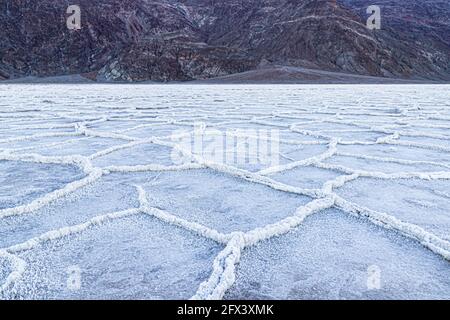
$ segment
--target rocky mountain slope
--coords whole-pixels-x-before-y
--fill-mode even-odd
[[[66,25],[66,8],[73,2],[66,0],[0,0],[0,80],[26,76],[50,76],[70,74],[82,74],[87,78],[117,81],[137,81],[150,80],[163,81],[203,79],[237,73],[273,65],[281,65],[376,76],[413,79],[450,80],[450,29],[449,25],[450,5],[447,0],[378,0],[382,13],[382,30],[369,30],[365,27],[366,9],[374,1],[362,0],[236,0],[77,0],[82,15],[81,30],[67,30]]]

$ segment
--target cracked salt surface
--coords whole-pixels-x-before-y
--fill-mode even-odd
[[[297,208],[312,200],[308,197],[290,194],[274,190],[268,187],[255,184],[208,170],[161,173],[148,185],[144,182],[139,183],[146,190],[151,206],[160,208],[188,220],[197,222],[221,232],[247,231],[257,227],[262,227],[270,223],[274,223],[293,214]],[[242,198],[243,194],[247,195],[244,202]]]
[[[57,143],[53,145],[47,146],[46,150],[40,150],[39,153],[43,155],[50,156],[64,156],[77,155],[88,156],[95,152],[101,151],[105,149],[113,147],[121,144],[121,142],[113,139],[105,138],[96,138],[88,137],[86,138],[79,138],[67,140]]]
[[[425,251],[418,245],[411,241],[355,218],[349,217],[337,210],[328,210],[313,216],[295,230],[285,236],[264,241],[244,253],[237,271],[236,283],[226,296],[227,299],[409,299],[450,299],[450,272],[448,262],[442,259],[436,259],[432,253]],[[367,290],[368,267],[375,265],[381,269],[381,290]]]
[[[360,178],[362,179],[350,182],[336,192],[344,198],[374,210],[384,210],[401,219],[421,226],[445,239],[450,240],[450,212],[449,210],[450,198],[445,192],[450,190],[450,181],[426,181],[415,179],[393,181],[388,185],[378,180],[374,179]]]
[[[215,257],[221,250],[221,246],[212,241],[194,235],[181,229],[170,226],[152,218],[137,216],[126,218],[92,228],[82,233],[68,236],[54,242],[47,243],[18,255],[27,262],[29,267],[17,285],[11,298],[22,299],[188,299],[194,294],[200,283],[209,277],[210,267]],[[68,269],[72,266],[79,266],[82,271],[82,283],[80,291],[67,288]],[[39,283],[34,283],[36,276],[40,279]]]
[[[307,167],[305,166],[274,174],[270,175],[271,178],[277,181],[297,187],[303,188],[318,189],[322,188],[323,184],[328,181],[336,179],[340,175],[338,172],[314,167]]]
[[[0,298],[71,299],[113,298],[184,299],[258,298],[295,299],[313,299],[450,298],[449,266],[450,256],[450,151],[449,147],[450,111],[449,86],[340,86],[150,86],[132,85],[128,86],[86,85],[51,86],[5,85],[0,87],[0,255]],[[200,153],[192,154],[169,135],[182,131],[191,134],[200,121],[209,128],[226,130],[245,129],[280,130],[280,163],[253,165],[215,163]],[[375,265],[380,271],[381,287],[377,290],[367,289],[368,269]],[[70,291],[68,270],[74,266],[81,271],[81,288]],[[170,156],[175,150],[191,160],[178,163]]]
[[[11,208],[21,204],[25,204],[35,199],[63,186],[68,183],[79,179],[85,175],[75,167],[64,165],[30,163],[18,161],[0,161],[0,209]]]
[[[62,198],[55,201],[52,205],[41,208],[28,215],[21,215],[0,219],[0,247],[7,247],[19,242],[23,242],[51,230],[58,229],[70,225],[76,225],[84,222],[96,216],[112,212],[121,211],[139,205],[137,194],[134,186],[129,184],[122,179],[112,176],[106,176],[104,179],[97,181]]]

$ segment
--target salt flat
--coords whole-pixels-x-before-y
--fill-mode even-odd
[[[0,84],[0,299],[7,299],[341,299],[450,299],[450,85],[176,85]],[[237,150],[241,133],[271,132],[270,142],[275,148],[277,162],[246,163],[214,160],[196,149],[188,150],[181,140],[199,133],[210,142],[223,131],[234,137],[231,149]]]

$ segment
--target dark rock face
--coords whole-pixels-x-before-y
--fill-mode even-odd
[[[370,0],[341,0],[342,5],[349,7],[361,17],[366,17],[365,11],[367,7],[375,2],[382,10],[382,31],[377,33],[377,40],[382,46],[390,51],[394,62],[401,66],[397,71],[396,75],[405,77],[416,77],[424,79],[431,79],[450,80],[450,1],[446,0]]]
[[[256,69],[262,64],[288,65],[377,76],[443,80],[450,80],[450,3],[446,0],[378,0],[382,13],[382,30],[368,30],[365,26],[366,8],[373,3],[369,0],[294,0],[78,0],[73,2],[65,0],[0,0],[0,79],[30,75],[35,76],[47,76],[82,73],[94,78],[115,81],[138,81],[151,80],[162,81],[203,79]],[[77,31],[66,29],[66,9],[70,3],[81,6],[82,29]]]

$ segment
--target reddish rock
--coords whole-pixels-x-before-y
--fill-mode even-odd
[[[76,0],[82,11],[82,30],[70,30],[66,28],[66,10],[69,3],[65,0],[1,0],[0,8],[0,79],[27,76],[50,76],[72,74],[89,74],[89,78],[104,79],[114,81],[140,81],[149,80],[164,81],[202,79],[256,69],[261,63],[304,67],[376,76],[440,80],[450,80],[450,29],[448,19],[450,8],[448,1],[384,0],[376,1],[382,8],[382,30],[370,30],[365,27],[366,9],[373,2],[366,0],[247,0]]]

